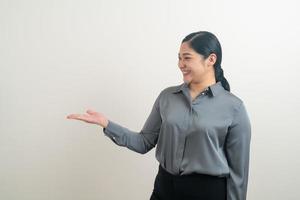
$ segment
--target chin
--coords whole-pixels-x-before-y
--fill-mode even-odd
[[[189,83],[192,81],[189,79],[183,79],[184,82],[188,84]]]

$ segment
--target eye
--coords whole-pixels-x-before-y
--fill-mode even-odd
[[[190,57],[186,57],[182,59],[187,60],[188,60],[192,58]],[[182,60],[180,59],[182,58],[178,57],[179,60]]]

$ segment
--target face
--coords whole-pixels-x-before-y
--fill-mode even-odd
[[[186,42],[185,42],[181,44],[180,49],[178,56],[178,66],[181,71],[183,75],[183,81],[187,83],[198,83],[203,81],[210,76],[213,69],[213,65],[216,59],[215,54],[211,54],[208,58],[204,59],[204,57],[196,52],[191,48],[190,48],[188,43]]]

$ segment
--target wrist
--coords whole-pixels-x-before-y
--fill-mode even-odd
[[[106,128],[108,125],[109,121],[110,120],[106,119],[103,125],[103,128]]]

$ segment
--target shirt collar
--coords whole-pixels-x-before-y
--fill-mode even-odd
[[[221,81],[219,81],[205,88],[204,91],[207,90],[209,94],[210,93],[213,96],[215,96],[224,90],[223,85],[222,87]],[[184,83],[186,82],[183,83],[175,88],[175,91],[172,93],[177,93],[184,90],[189,89],[188,87],[188,83]]]

